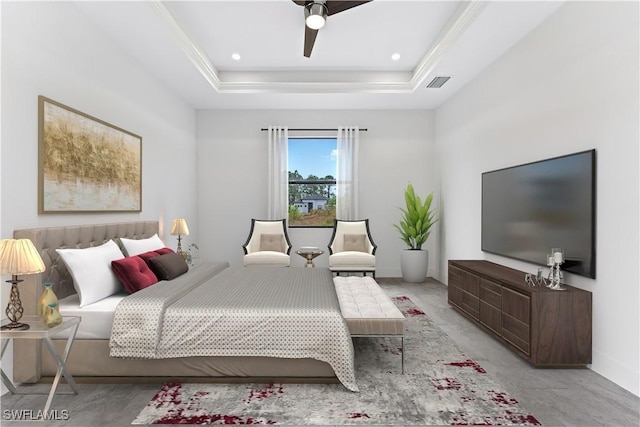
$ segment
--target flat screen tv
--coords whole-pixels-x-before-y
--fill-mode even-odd
[[[546,266],[547,256],[553,248],[563,248],[565,261],[561,268],[566,271],[595,279],[596,270],[595,173],[595,150],[591,150],[488,172],[482,173],[482,194],[481,247],[483,251]]]

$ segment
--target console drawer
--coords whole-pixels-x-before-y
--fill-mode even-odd
[[[449,277],[449,286],[453,286],[457,287],[462,288],[467,273],[460,269],[452,266],[450,266],[448,271]]]
[[[473,317],[473,318],[478,319],[479,317],[479,299],[466,292],[463,292],[462,299],[462,308],[465,312]]]
[[[502,335],[502,313],[500,309],[496,308],[489,304],[484,301],[480,301],[479,319],[481,323],[490,329],[498,335]]]
[[[503,312],[527,325],[530,325],[530,297],[519,292],[510,289],[506,287],[503,287],[502,292],[502,310]]]
[[[502,287],[499,285],[485,279],[480,279],[480,300],[496,308],[497,309],[502,310]]]
[[[502,312],[502,337],[516,347],[528,355],[530,355],[530,329],[528,325]]]
[[[478,276],[468,273],[464,272],[465,276],[462,288],[466,292],[476,297],[480,296],[479,295],[479,285],[480,279]]]
[[[448,299],[449,303],[458,307],[458,308],[462,308],[462,302],[464,291],[459,287],[454,284],[450,280],[448,288]]]

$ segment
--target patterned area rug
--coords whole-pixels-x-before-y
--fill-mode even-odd
[[[407,330],[405,338],[405,374],[401,373],[401,344],[398,338],[354,338],[356,374],[360,392],[354,394],[339,384],[165,384],[131,424],[272,424],[295,425],[539,425],[538,421],[478,364],[462,353],[452,340],[418,307],[407,297],[393,297],[394,301],[406,317]]]

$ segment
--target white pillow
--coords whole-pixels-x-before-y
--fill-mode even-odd
[[[67,267],[73,279],[75,289],[78,294],[80,302],[80,307],[93,303],[116,293],[123,289],[121,284],[113,272],[111,266],[111,261],[124,258],[123,254],[115,241],[111,240],[102,245],[83,249],[56,249]]]
[[[165,245],[156,233],[152,237],[145,239],[135,239],[119,238],[128,256],[133,256],[165,247]]]

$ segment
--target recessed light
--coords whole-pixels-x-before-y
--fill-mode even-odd
[[[400,59],[400,55],[399,53],[395,53],[391,55],[391,59],[394,61],[396,61]]]
[[[240,54],[236,53],[233,53],[231,56],[233,60],[239,61],[241,58]]]

